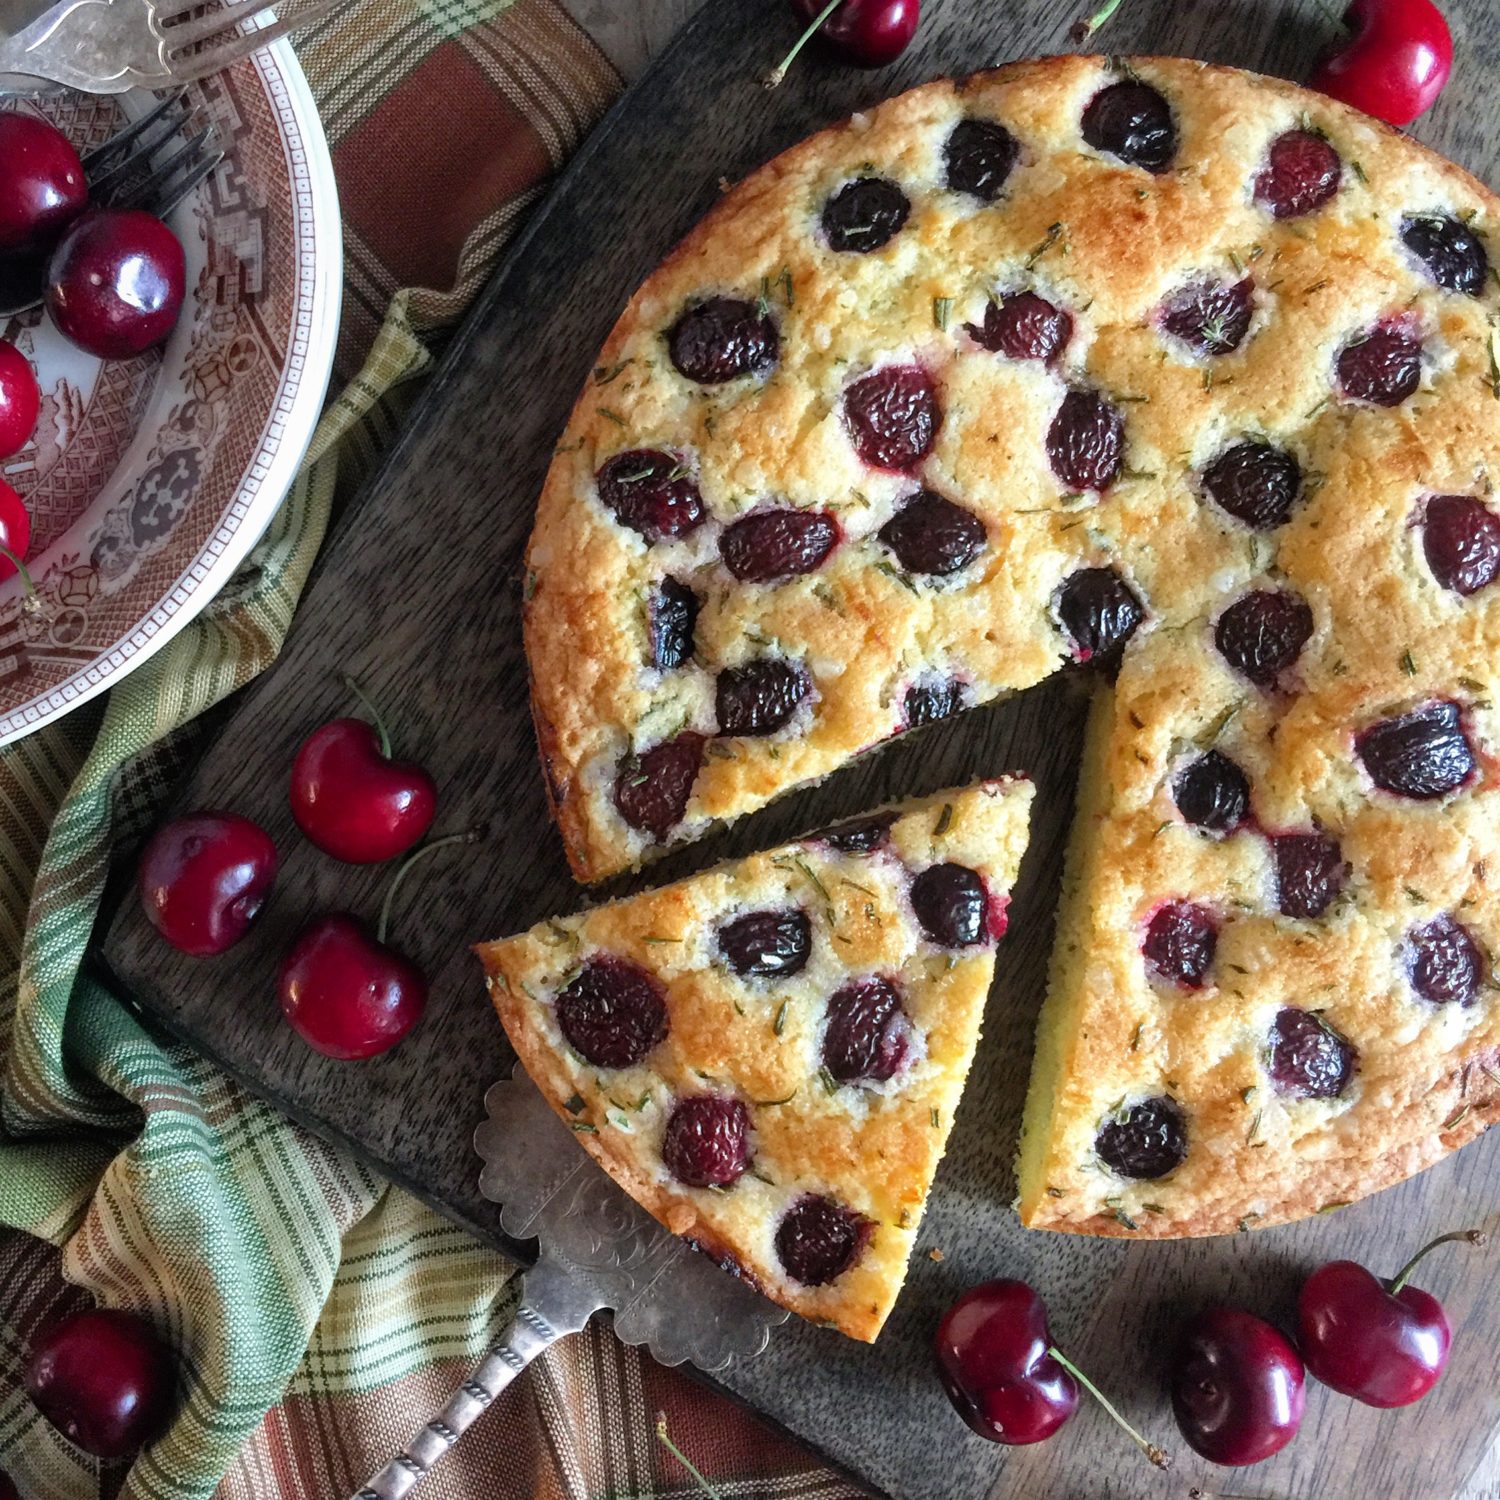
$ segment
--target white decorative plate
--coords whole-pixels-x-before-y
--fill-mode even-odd
[[[191,90],[195,105],[215,119],[228,159],[173,215],[172,224],[187,249],[189,294],[182,317],[167,347],[131,361],[103,364],[67,344],[39,311],[0,324],[0,336],[17,343],[38,367],[43,411],[33,442],[0,470],[26,501],[33,525],[28,563],[47,608],[27,612],[17,577],[0,582],[0,745],[34,730],[119,681],[189,622],[226,582],[263,532],[292,481],[320,413],[332,365],[341,295],[341,238],[337,195],[326,139],[306,80],[288,42],[281,41]],[[43,114],[86,151],[155,102],[148,93],[103,98],[57,93],[0,99],[0,106]]]

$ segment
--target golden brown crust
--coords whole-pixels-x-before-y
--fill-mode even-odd
[[[599,1163],[648,1211],[786,1307],[863,1340],[875,1338],[899,1290],[934,1170],[942,1152],[977,1040],[994,962],[993,943],[957,950],[941,949],[917,930],[906,895],[912,873],[950,859],[980,871],[996,910],[1003,910],[1025,843],[1031,786],[1025,781],[997,781],[904,804],[884,848],[870,854],[843,853],[816,839],[791,845],[478,948],[498,1014],[521,1061],[547,1100]],[[581,965],[602,953],[638,964],[662,984],[669,1022],[667,1037],[636,1067],[612,1070],[591,1066],[567,1045],[556,1019],[555,997]],[[898,984],[913,1037],[908,1060],[888,1084],[838,1086],[818,1072],[827,999],[843,983],[874,973]],[[749,1112],[753,1155],[748,1172],[726,1192],[690,1188],[672,1178],[662,1163],[661,1138],[676,1101],[705,1091],[739,1099]],[[871,1239],[859,1261],[825,1286],[803,1287],[784,1272],[773,1245],[780,1217],[805,1193],[827,1194],[871,1222]],[[767,981],[736,976],[719,960],[715,934],[724,921],[747,912],[796,907],[809,917],[812,950],[796,976]]]
[[[1083,105],[1113,75],[1103,58],[1041,59],[912,91],[794,148],[731,191],[636,295],[608,342],[549,473],[529,556],[536,584],[526,624],[540,738],[563,793],[560,824],[579,878],[596,880],[655,852],[619,818],[610,796],[619,763],[683,727],[714,734],[713,674],[767,650],[802,659],[816,684],[816,704],[780,736],[712,741],[679,832],[685,838],[830,771],[900,728],[902,694],[924,671],[961,678],[976,702],[1028,687],[1068,656],[1052,601],[1076,568],[1113,567],[1148,607],[1101,721],[1021,1148],[1021,1212],[1027,1224],[1157,1236],[1219,1232],[1307,1213],[1395,1182],[1469,1139],[1494,1116],[1500,1071],[1492,953],[1500,950],[1500,835],[1496,831],[1500,584],[1465,598],[1439,586],[1423,554],[1422,507],[1436,493],[1489,499],[1500,457],[1493,340],[1500,304],[1493,281],[1474,297],[1437,287],[1399,238],[1405,215],[1444,212],[1491,233],[1498,201],[1466,173],[1375,122],[1289,84],[1181,60],[1142,57],[1125,65],[1169,98],[1181,133],[1174,169],[1155,177],[1093,153],[1079,138]],[[1356,731],[1435,698],[1459,701],[1482,769],[1473,786],[1433,803],[1400,802],[1372,788],[1353,748]],[[842,390],[867,369],[919,361],[936,381],[944,416],[934,449],[914,476],[891,477],[859,464],[839,412]],[[781,330],[781,357],[771,376],[704,391],[671,371],[661,338],[683,306],[708,293],[765,296]],[[681,453],[696,472],[710,518],[692,544],[647,547],[600,507],[592,476],[613,453],[651,444]],[[715,558],[718,529],[770,501],[837,513],[845,539],[816,574],[768,586],[731,586]],[[1230,601],[1258,588],[1295,589],[1316,625],[1286,694],[1252,689],[1216,652],[1213,625]],[[903,579],[877,540],[880,526],[920,481],[982,517],[989,548],[956,583]],[[1125,414],[1125,471],[1102,498],[1066,495],[1045,460],[1046,431],[1069,385],[1099,389]],[[1203,470],[1232,443],[1262,437],[1294,455],[1305,481],[1289,522],[1257,533],[1205,497]],[[1359,1052],[1353,1079],[1338,1098],[1296,1099],[1271,1086],[1266,1042],[1278,1008],[1318,1010]],[[1160,1184],[1117,1180],[1093,1152],[1098,1125],[1121,1104],[1165,1093],[1188,1117],[1189,1158]],[[1276,135],[1309,126],[1326,134],[1344,163],[1338,194],[1314,214],[1278,221],[1252,200],[1252,184]],[[1255,318],[1235,352],[1208,361],[1169,342],[1156,316],[1166,295],[1199,277],[1255,282]],[[1420,389],[1393,409],[1349,403],[1332,388],[1338,352],[1386,319],[1405,319],[1424,341]],[[1199,993],[1171,994],[1144,971],[1141,936],[1155,906],[1173,898],[1208,903],[1222,919],[1215,973]],[[1055,367],[992,356],[966,335],[994,292],[1033,288],[1073,314],[1074,338]],[[816,236],[818,206],[846,179],[871,170],[899,182],[912,204],[905,228],[881,251],[839,257]],[[1344,898],[1317,920],[1279,914],[1267,835],[1321,827],[1337,837],[1352,874]],[[1185,826],[1170,794],[1173,777],[1209,742],[1242,763],[1253,787],[1253,826],[1221,839]],[[1471,1004],[1436,1006],[1415,996],[1407,970],[1411,928],[1453,914],[1484,950],[1485,986]],[[1022,150],[1001,202],[984,209],[941,186],[941,145],[964,114],[1002,120]],[[697,663],[671,674],[645,668],[645,599],[659,578],[681,572],[702,591]]]

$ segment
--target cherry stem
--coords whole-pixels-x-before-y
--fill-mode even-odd
[[[12,564],[21,580],[23,589],[29,607],[34,608],[40,604],[40,596],[28,568],[20,556],[6,544],[0,542],[0,556]]]
[[[352,675],[345,673],[342,678],[347,688],[356,698],[370,716],[379,738],[382,756],[386,759],[390,759],[392,752],[392,742],[381,715],[370,697],[365,693]]]
[[[721,1494],[708,1481],[694,1464],[675,1443],[669,1435],[665,1413],[660,1411],[657,1416],[656,1433],[658,1439],[691,1476],[706,1495],[712,1500],[722,1500]]]
[[[1083,1386],[1104,1408],[1113,1419],[1128,1435],[1151,1463],[1161,1469],[1169,1469],[1172,1463],[1171,1457],[1160,1447],[1147,1441],[1123,1416],[1094,1383],[1055,1346],[1049,1346],[1049,1354]]]
[[[1118,9],[1123,0],[1105,0],[1104,4],[1092,15],[1085,20],[1077,21],[1070,29],[1070,38],[1076,43],[1086,42],[1094,33],[1110,20]]]
[[[393,877],[381,907],[376,936],[378,942],[385,942],[396,893],[410,870],[423,858],[443,848],[459,844],[471,844],[477,841],[481,835],[481,829],[472,829],[466,832],[438,838],[420,847],[410,854]]]
[[[1211,1492],[1194,1487],[1188,1491],[1189,1500],[1268,1500],[1268,1497],[1226,1492]]]
[[[1390,1294],[1394,1296],[1404,1288],[1417,1265],[1429,1252],[1446,1243],[1463,1242],[1476,1246],[1483,1246],[1489,1237],[1483,1230],[1471,1229],[1444,1234],[1434,1239],[1418,1251],[1400,1271],[1389,1287]]]
[[[828,2],[808,26],[779,65],[762,79],[763,86],[769,90],[778,87],[784,79],[789,68],[808,41],[813,37],[844,0],[828,0]]]

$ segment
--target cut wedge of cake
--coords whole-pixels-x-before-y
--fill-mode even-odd
[[[1013,881],[1026,843],[1032,787],[1025,779],[1003,779],[902,804],[840,828],[478,948],[495,1005],[513,1046],[543,1095],[610,1175],[653,1215],[783,1306],[867,1342],[878,1334],[901,1286],[925,1203],[975,1050]]]

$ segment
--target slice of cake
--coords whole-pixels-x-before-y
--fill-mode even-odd
[[[1010,892],[1026,842],[1032,787],[1025,779],[1004,779],[909,802],[848,825],[477,949],[509,1040],[540,1090],[611,1177],[662,1222],[793,1312],[866,1341],[876,1338],[900,1289],[927,1196],[976,1047]]]

